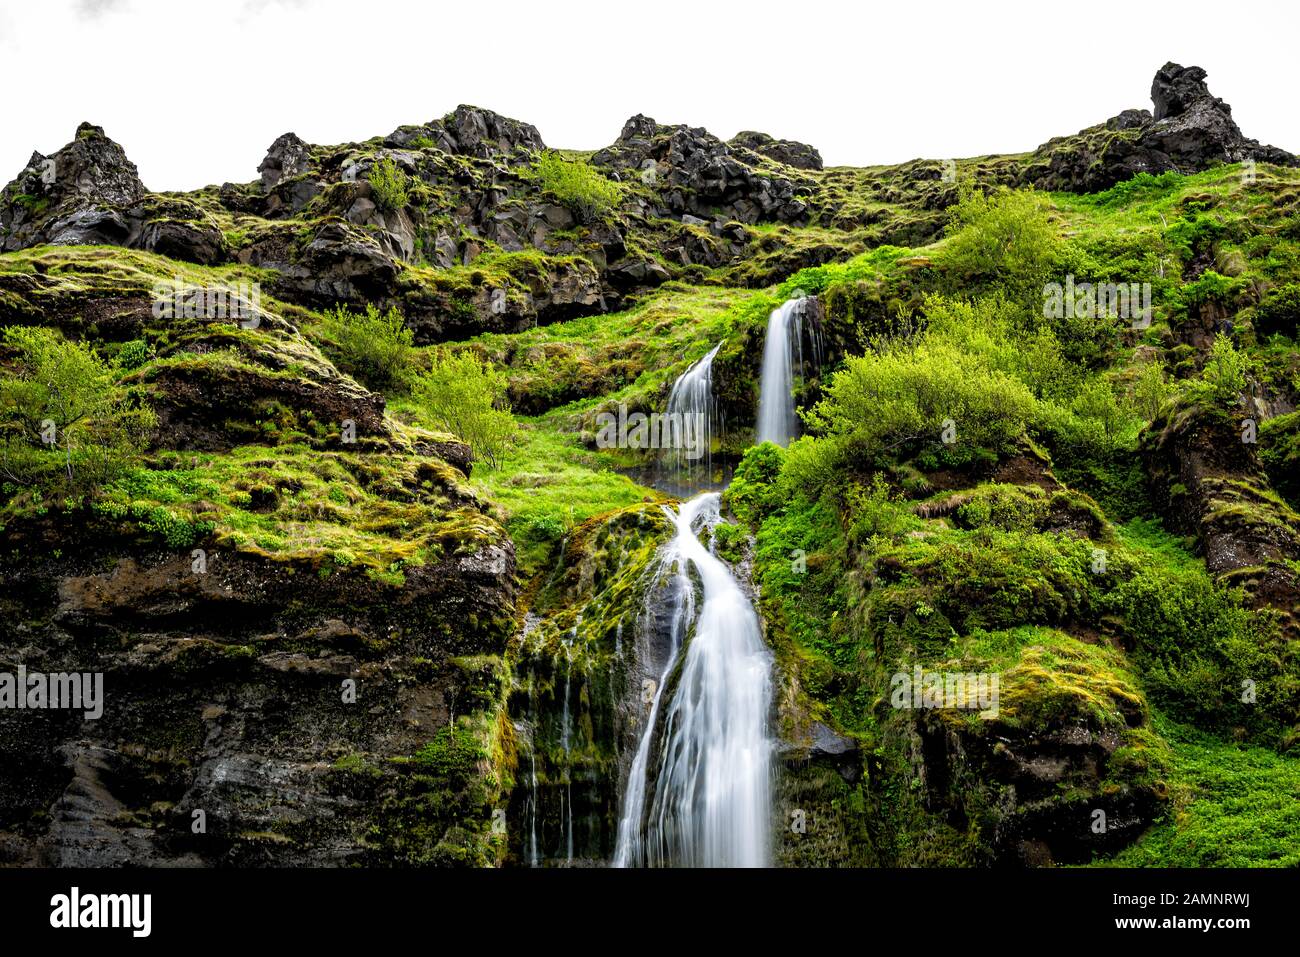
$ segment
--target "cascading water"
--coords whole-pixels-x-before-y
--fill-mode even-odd
[[[762,639],[757,614],[726,565],[701,542],[693,526],[698,522],[710,530],[719,519],[719,494],[711,491],[684,503],[672,517],[677,532],[663,552],[663,567],[674,569],[677,600],[673,622],[675,643],[694,625],[694,634],[686,644],[679,679],[664,712],[657,773],[652,780],[648,772],[666,686],[679,655],[673,654],[662,674],[630,773],[620,821],[614,866],[765,866],[770,860],[772,741],[767,724],[771,699],[771,656]],[[694,578],[698,578],[701,596],[697,611]]]
[[[664,454],[660,457],[674,468],[676,473],[684,475],[690,479],[698,467],[703,466],[706,479],[712,475],[712,453],[713,425],[719,414],[713,400],[712,377],[712,363],[724,342],[719,342],[710,352],[693,364],[676,379],[670,392],[666,410],[667,416],[661,437]]]
[[[795,409],[793,390],[796,370],[802,375],[804,362],[803,349],[803,320],[808,299],[800,297],[788,300],[770,313],[765,338],[756,429],[756,441],[787,446],[798,434],[799,424]],[[821,357],[814,355],[815,362]]]

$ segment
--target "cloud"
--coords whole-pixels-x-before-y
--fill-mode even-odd
[[[96,19],[121,10],[127,6],[128,0],[76,0],[76,11],[79,15],[91,19]]]

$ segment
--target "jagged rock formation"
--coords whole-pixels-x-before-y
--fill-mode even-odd
[[[1156,73],[1150,90],[1155,112],[1128,109],[1107,121],[1073,136],[1053,139],[1032,154],[1022,181],[1049,190],[1088,192],[1104,190],[1139,173],[1157,174],[1168,171],[1193,173],[1220,163],[1234,163],[1248,160],[1285,166],[1300,164],[1293,154],[1245,137],[1231,116],[1231,107],[1221,99],[1213,96],[1205,83],[1206,70],[1168,62]]]
[[[684,125],[664,126],[639,113],[627,121],[616,143],[592,156],[595,164],[612,169],[624,177],[637,177],[658,190],[665,211],[680,216],[691,216],[702,223],[712,220],[719,228],[732,219],[747,223],[773,219],[786,222],[799,222],[807,218],[809,206],[797,197],[801,184],[789,176],[756,168],[732,153],[728,145],[703,129]]]
[[[821,170],[823,166],[822,156],[815,147],[795,141],[775,138],[767,134],[753,131],[742,131],[727,142],[730,147],[743,149],[760,154],[776,161],[797,169],[810,170]]]

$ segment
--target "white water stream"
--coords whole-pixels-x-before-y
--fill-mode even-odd
[[[799,424],[795,409],[793,390],[796,371],[802,374],[803,362],[803,333],[802,322],[807,299],[801,297],[788,300],[770,313],[765,338],[756,428],[756,441],[787,446],[798,434]]]
[[[695,525],[709,531],[719,519],[719,493],[710,491],[682,504],[671,516],[677,532],[661,553],[662,567],[674,575],[673,653],[660,679],[629,776],[622,809],[614,866],[705,866],[762,867],[770,862],[772,767],[773,742],[768,728],[771,697],[771,656],[763,641],[757,615],[727,566],[702,543]],[[663,699],[680,656],[680,674],[668,702]],[[655,746],[661,708],[666,708],[657,750]]]

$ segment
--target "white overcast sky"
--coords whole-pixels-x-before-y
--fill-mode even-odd
[[[665,122],[704,126],[724,138],[748,128],[817,145],[829,165],[862,165],[1029,150],[1054,135],[1070,133],[1131,107],[1148,107],[1151,76],[1167,60],[1201,65],[1247,135],[1300,152],[1295,50],[1300,14],[1292,3],[1094,2],[1064,4],[926,0],[855,3],[671,0],[401,2],[377,0],[0,0],[0,68],[4,102],[0,136],[0,184],[22,170],[33,148],[49,154],[69,141],[81,120],[94,122],[125,147],[149,189],[191,189],[210,183],[250,181],[270,141],[287,129],[319,144],[357,140],[443,115],[460,103],[474,103],[535,124],[550,146],[590,150],[612,142],[627,117],[640,111]]]

